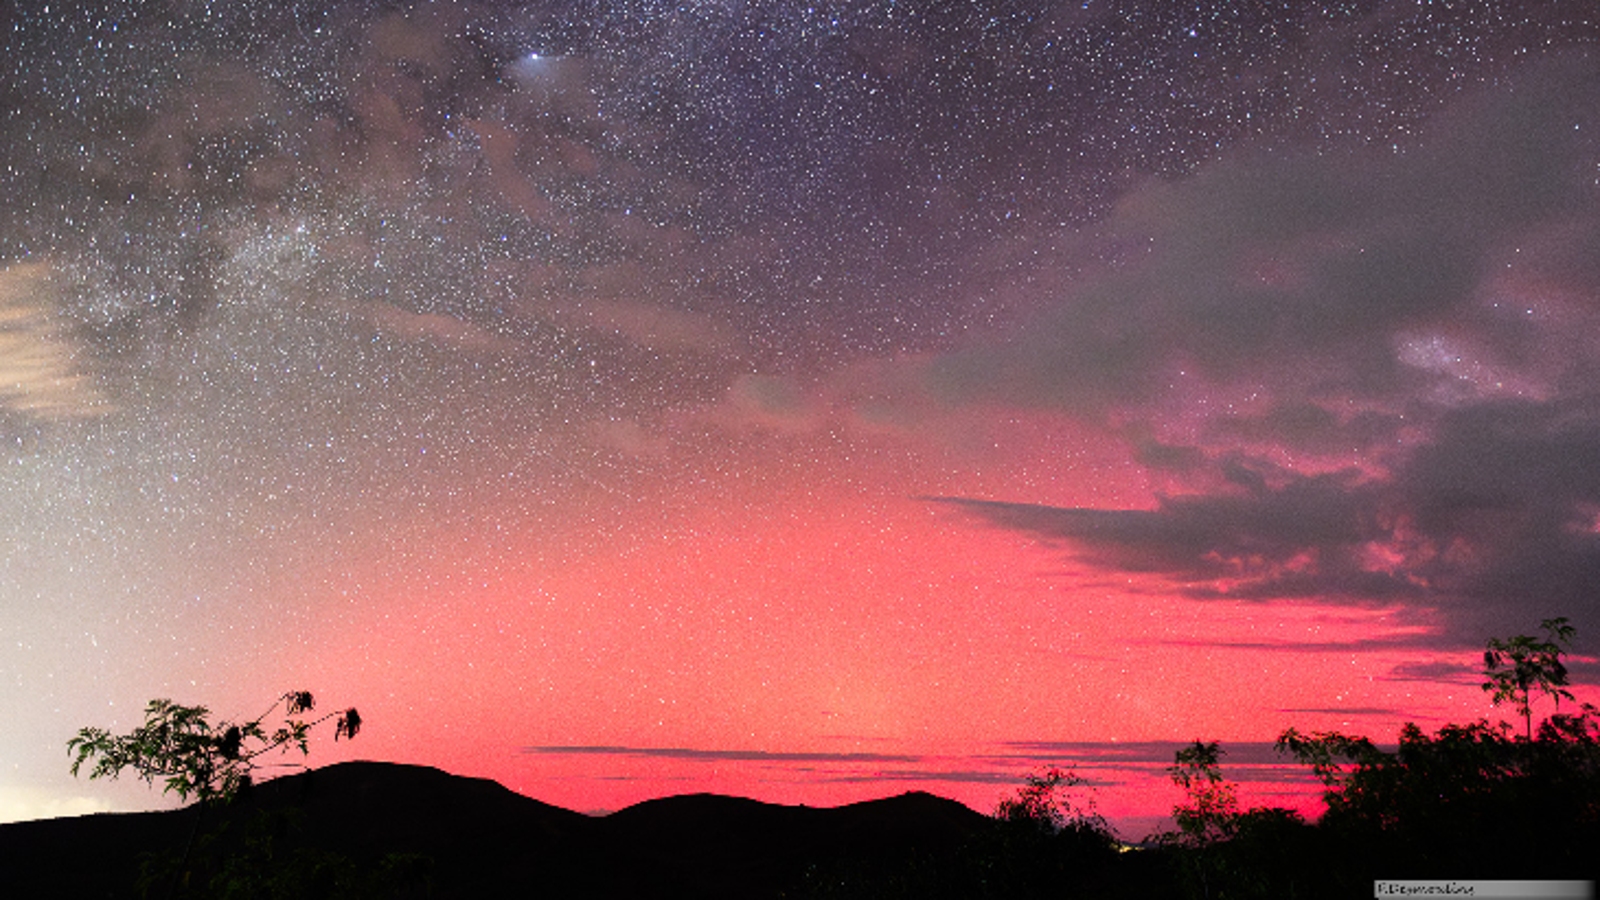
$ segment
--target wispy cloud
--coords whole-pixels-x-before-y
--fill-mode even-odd
[[[94,417],[114,409],[95,385],[91,376],[77,366],[73,343],[53,319],[56,289],[47,263],[20,263],[0,270],[0,408],[45,420]]]
[[[1166,769],[1174,764],[1176,752],[1189,744],[1185,742],[1150,741],[1138,742],[1075,742],[1020,741],[1003,743],[1004,752],[984,758],[1000,763],[1016,760],[1026,760],[1036,765],[1055,765],[1070,768],[1089,779],[1091,784],[1125,784],[1132,778],[1162,777]],[[1271,742],[1221,742],[1221,767],[1227,779],[1244,782],[1303,783],[1311,779],[1311,774],[1290,757],[1278,752]],[[1108,773],[1123,772],[1119,778]]]
[[[1466,683],[1477,683],[1483,680],[1481,671],[1468,665],[1444,661],[1418,661],[1398,664],[1392,668],[1386,677],[1391,680]]]
[[[113,805],[103,798],[53,794],[45,789],[25,786],[0,788],[0,824],[33,820],[80,816],[110,811]]]
[[[948,783],[953,784],[987,784],[1000,785],[1019,784],[1024,781],[1024,773],[974,769],[890,769],[867,773],[826,775],[820,780],[837,783],[908,782]],[[1092,786],[1099,782],[1085,781]]]
[[[498,335],[482,327],[453,316],[409,312],[392,304],[372,301],[361,304],[359,309],[376,327],[381,334],[396,339],[431,343],[469,355],[507,355],[526,348],[518,342]]]
[[[1360,716],[1400,716],[1405,714],[1401,709],[1387,707],[1372,707],[1353,706],[1349,707],[1321,707],[1281,708],[1278,712],[1289,713],[1322,714]]]
[[[1118,742],[1096,741],[1011,741],[1001,743],[1002,753],[987,757],[993,759],[1035,759],[1043,761],[1080,761],[1087,764],[1101,764],[1172,765],[1176,751],[1189,744],[1181,741],[1138,741]],[[1271,742],[1232,742],[1223,744],[1227,760],[1258,764],[1282,761]]]
[[[552,746],[531,746],[522,748],[523,753],[545,755],[601,755],[658,758],[708,762],[731,761],[783,763],[811,762],[822,763],[915,763],[923,757],[912,755],[868,753],[784,752],[750,750],[714,750],[685,748],[633,747],[606,745],[556,745]]]

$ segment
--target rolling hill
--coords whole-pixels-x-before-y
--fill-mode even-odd
[[[276,875],[309,891],[339,871],[379,873],[389,881],[369,881],[367,890],[391,896],[776,897],[811,866],[848,865],[852,860],[950,852],[991,820],[957,802],[918,792],[835,808],[783,806],[739,798],[702,794],[649,800],[604,817],[586,816],[517,794],[492,781],[457,776],[427,767],[375,762],[350,762],[288,776],[256,786],[231,807],[210,813],[196,830],[197,809],[138,813],[112,813],[0,825],[0,864],[10,896],[135,897],[142,859],[164,859],[170,869],[197,832],[188,869],[211,873],[230,861],[267,879]]]

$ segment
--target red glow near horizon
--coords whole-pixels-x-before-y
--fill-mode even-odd
[[[290,666],[330,696],[356,698],[372,725],[340,754],[423,763],[493,779],[538,799],[580,810],[613,809],[661,795],[709,791],[779,802],[836,805],[919,788],[989,810],[1027,774],[1049,764],[1072,768],[1101,786],[1082,794],[1136,837],[1158,824],[1176,798],[1160,760],[1124,765],[1016,745],[1070,742],[1270,743],[1283,728],[1354,731],[1390,741],[1403,721],[1464,721],[1489,711],[1477,684],[1396,680],[1396,666],[1425,662],[1463,663],[1472,653],[1383,649],[1382,640],[1423,635],[1427,627],[1393,609],[1308,602],[1197,601],[1164,596],[1150,579],[1116,578],[1069,564],[1061,548],[990,526],[924,500],[813,490],[752,503],[729,494],[692,503],[674,529],[621,533],[605,545],[541,551],[490,573],[436,557],[437,572],[404,571],[360,580],[390,599],[362,605]],[[1306,770],[1279,759],[1284,781],[1257,781],[1252,763],[1240,779],[1242,800],[1316,812],[1318,788]]]
[[[1303,4],[1021,3],[994,17],[950,4],[591,4],[579,12],[468,0],[397,6],[319,2],[165,6],[146,15],[17,13],[1,63],[9,116],[0,144],[0,578],[0,821],[68,809],[165,804],[138,784],[88,785],[63,771],[61,747],[82,725],[128,730],[152,696],[248,716],[289,686],[362,709],[369,725],[356,742],[318,745],[313,763],[360,757],[427,763],[577,809],[608,809],[667,793],[713,791],[819,806],[923,788],[987,809],[1041,765],[1081,769],[1113,818],[1153,824],[1175,799],[1161,770],[1183,742],[1221,740],[1248,802],[1314,803],[1316,786],[1262,749],[1287,725],[1393,738],[1399,726],[1507,718],[1477,686],[1482,641],[1572,617],[1575,694],[1592,700],[1600,557],[1600,181],[1600,100],[1594,24],[1546,4]]]

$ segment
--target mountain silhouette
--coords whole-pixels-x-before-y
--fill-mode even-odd
[[[918,792],[834,808],[788,806],[700,793],[651,800],[596,818],[522,796],[490,780],[457,776],[429,767],[377,762],[348,762],[283,777],[255,786],[231,806],[207,811],[198,833],[223,835],[205,850],[217,857],[252,852],[247,840],[269,822],[272,860],[287,860],[296,852],[336,855],[359,868],[377,868],[388,854],[409,854],[426,865],[429,884],[416,895],[438,898],[491,896],[676,897],[777,897],[810,867],[829,867],[860,859],[951,852],[992,820],[957,802]],[[196,806],[174,811],[102,814],[0,825],[0,866],[9,896],[136,897],[141,859],[157,853],[178,860],[195,829]]]

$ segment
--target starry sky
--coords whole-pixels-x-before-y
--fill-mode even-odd
[[[1575,2],[1201,2],[585,0],[581,2],[18,2],[0,16],[0,821],[173,803],[141,784],[73,781],[63,744],[84,724],[128,730],[153,696],[249,717],[290,687],[360,710],[369,724],[355,743],[316,742],[312,764],[363,757],[436,765],[583,811],[701,790],[818,806],[926,789],[986,810],[1040,765],[1068,765],[1089,779],[1098,808],[1138,838],[1176,799],[1161,770],[1181,742],[1219,739],[1246,801],[1306,806],[1315,785],[1267,746],[1283,727],[1338,728],[1390,740],[1400,725],[1506,717],[1478,687],[1482,642],[1570,616],[1577,694],[1600,701],[1600,10]]]

